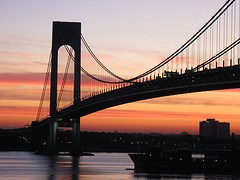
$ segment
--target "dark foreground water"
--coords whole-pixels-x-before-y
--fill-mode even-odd
[[[240,176],[218,175],[194,174],[156,174],[136,173],[132,170],[133,168],[133,164],[130,159],[126,153],[95,153],[94,152],[95,156],[87,156],[76,158],[69,156],[52,156],[36,155],[30,152],[0,152],[0,179],[13,180],[40,180],[45,179],[52,180],[50,179],[65,180],[71,179],[92,180],[126,180],[137,179],[141,180],[150,179],[195,179],[199,180],[210,179],[240,179]]]

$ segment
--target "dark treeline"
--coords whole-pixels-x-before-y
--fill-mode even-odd
[[[226,140],[222,139],[212,139],[208,138],[200,137],[196,135],[183,134],[173,135],[165,135],[158,133],[150,133],[146,134],[142,133],[130,133],[108,132],[90,132],[84,131],[80,133],[81,149],[86,152],[141,152],[146,150],[150,146],[157,146],[166,149],[188,148],[195,149],[218,148],[227,149],[231,148],[232,144],[232,140],[230,139]],[[31,140],[31,128],[23,128],[21,129],[0,129],[0,150],[25,150],[34,151]],[[66,148],[71,146],[72,131],[58,131],[57,136],[57,146],[61,148]],[[236,141],[236,145],[239,146],[240,140],[237,136]]]
[[[29,128],[21,128],[19,129],[0,129],[0,150],[33,150],[31,140],[31,129]]]

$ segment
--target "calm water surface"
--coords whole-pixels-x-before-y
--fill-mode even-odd
[[[132,170],[133,168],[133,164],[130,159],[126,153],[95,153],[94,152],[95,156],[87,156],[76,158],[69,156],[52,156],[36,155],[30,152],[0,152],[0,179],[13,180],[40,180],[45,179],[52,180],[50,179],[65,180],[71,179],[92,180],[128,180],[137,179],[141,180],[150,179],[195,179],[199,180],[210,179],[240,179],[240,176],[207,175],[203,174],[192,174],[188,175],[182,174],[156,174],[136,173]]]

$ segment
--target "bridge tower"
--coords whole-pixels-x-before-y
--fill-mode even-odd
[[[49,142],[48,147],[51,152],[55,152],[57,150],[56,147],[57,120],[57,101],[58,69],[58,51],[60,47],[64,45],[68,45],[72,47],[75,53],[74,72],[74,87],[73,100],[75,105],[80,99],[80,86],[81,76],[80,72],[81,60],[81,23],[73,22],[53,22],[52,39],[52,48],[51,71],[51,75],[50,98],[50,117],[51,121],[49,124]],[[80,117],[75,117],[71,119],[73,126],[72,150],[72,152],[76,152],[79,150],[80,142],[79,136],[80,136]]]

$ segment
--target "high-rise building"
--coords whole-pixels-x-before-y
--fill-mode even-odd
[[[230,138],[230,123],[226,122],[221,122],[217,121],[214,119],[207,119],[206,121],[202,121],[200,122],[199,133],[200,136],[214,138],[221,138],[226,139]]]
[[[221,122],[219,123],[218,123],[217,138],[227,139],[230,138],[230,123],[226,122]]]

